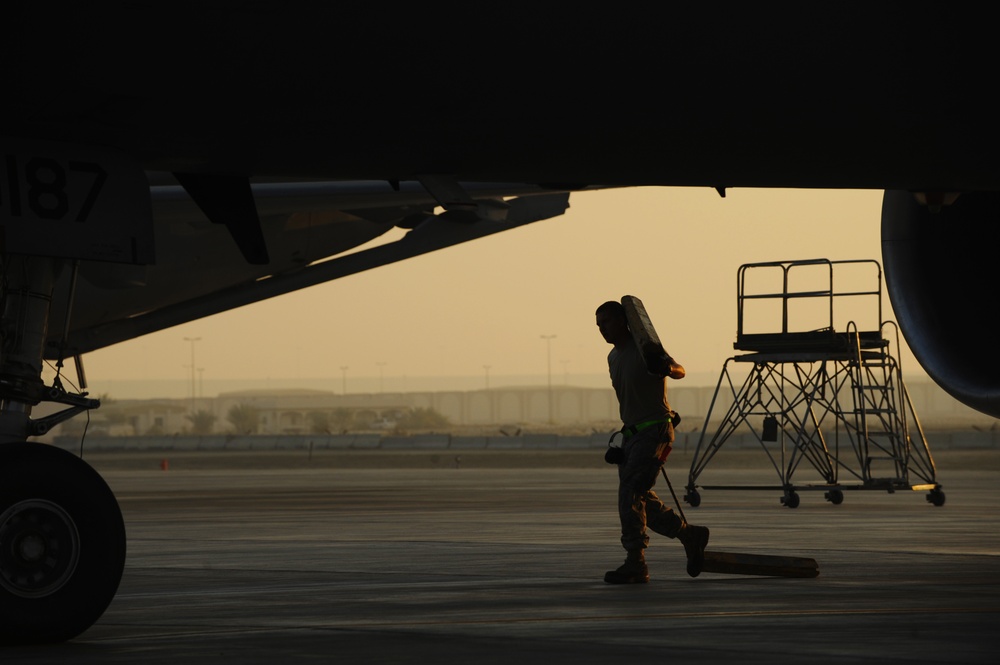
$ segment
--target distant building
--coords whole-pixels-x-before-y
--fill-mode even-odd
[[[565,428],[612,430],[618,421],[618,404],[612,389],[563,386],[542,386],[455,391],[361,394],[342,394],[319,390],[250,390],[224,393],[212,398],[198,398],[193,409],[209,414],[210,433],[304,434],[394,430],[412,414],[439,414],[453,427],[555,426]],[[187,434],[193,432],[194,422],[191,399],[114,400],[91,413],[89,422],[81,415],[53,429],[51,436],[80,434],[86,425],[88,432],[123,436]],[[960,404],[929,381],[908,386],[918,416],[927,429],[959,426],[996,427],[996,420]],[[682,432],[700,431],[715,396],[714,414],[721,414],[732,400],[723,389],[716,397],[714,387],[689,387],[672,382],[669,389],[670,405],[683,416]],[[252,419],[251,432],[238,432],[230,416],[235,413]]]

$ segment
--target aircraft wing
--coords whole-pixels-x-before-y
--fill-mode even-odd
[[[71,302],[68,290],[56,290],[45,358],[54,359],[77,355],[175,325],[313,285],[562,214],[569,206],[569,194],[521,184],[481,183],[466,186],[454,183],[468,199],[464,210],[441,210],[439,201],[419,182],[398,183],[313,181],[309,182],[264,182],[251,184],[262,246],[267,252],[267,263],[249,263],[235,232],[224,224],[211,222],[180,184],[155,184],[150,190],[157,262],[143,265],[93,261],[79,262]],[[351,251],[395,229],[406,231],[402,237],[359,251]],[[161,174],[153,174],[153,182],[170,180]],[[71,312],[67,327],[64,312]]]

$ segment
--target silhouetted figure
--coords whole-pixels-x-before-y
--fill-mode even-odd
[[[682,541],[688,560],[687,572],[694,577],[700,573],[709,532],[706,527],[689,525],[660,500],[652,489],[674,441],[673,416],[666,397],[666,378],[680,379],[685,376],[684,368],[667,355],[655,373],[650,372],[629,328],[624,307],[620,302],[608,301],[596,310],[597,325],[604,339],[615,347],[608,354],[609,373],[618,399],[622,428],[621,448],[609,448],[606,460],[619,466],[618,508],[621,525],[621,542],[628,555],[623,565],[606,573],[605,582],[613,584],[647,583],[650,577],[643,553],[648,544],[647,526],[655,532]]]

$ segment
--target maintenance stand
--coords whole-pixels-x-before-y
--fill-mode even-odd
[[[937,481],[934,462],[885,331],[895,330],[895,349],[899,348],[899,330],[893,321],[882,321],[882,271],[874,260],[835,261],[815,259],[811,260],[745,264],[738,269],[738,331],[734,349],[748,352],[725,361],[691,465],[684,501],[695,507],[701,504],[701,490],[775,490],[783,493],[780,503],[792,509],[800,504],[799,490],[820,490],[833,505],[843,503],[845,490],[928,491],[927,500],[937,507],[946,499]],[[753,447],[755,440],[777,471],[779,486],[699,485],[697,481],[715,455],[738,433]],[[793,475],[805,461],[818,472],[820,483],[799,485],[793,482]],[[713,411],[728,402],[728,409],[711,438],[707,438]],[[749,368],[741,387],[736,388],[730,367]],[[836,285],[876,282],[873,290],[834,289]],[[752,332],[773,323],[780,316],[781,332]]]

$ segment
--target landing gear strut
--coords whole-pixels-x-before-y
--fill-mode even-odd
[[[2,257],[0,324],[0,644],[68,641],[90,627],[108,607],[117,590],[124,567],[126,546],[124,523],[116,499],[104,480],[88,465],[68,452],[44,444],[29,442],[27,438],[44,434],[55,424],[85,410],[99,406],[99,401],[66,393],[57,379],[53,386],[43,385],[41,368],[51,299],[58,268],[56,259],[9,255]],[[68,405],[64,411],[33,421],[31,408],[45,400]]]

